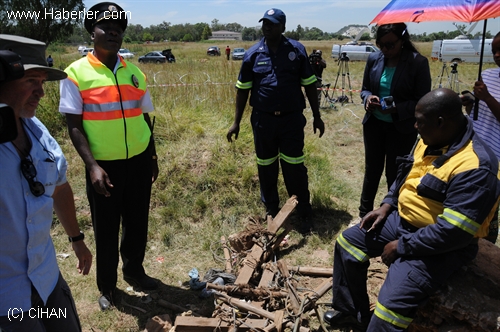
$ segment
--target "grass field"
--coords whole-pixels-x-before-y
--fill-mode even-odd
[[[249,122],[250,108],[245,112],[238,141],[231,144],[226,141],[226,133],[233,121],[235,97],[235,85],[241,62],[206,56],[207,43],[170,43],[145,45],[123,45],[137,54],[132,62],[137,64],[137,57],[149,51],[171,48],[177,60],[176,64],[139,65],[148,77],[156,115],[155,135],[161,175],[153,186],[150,217],[149,240],[144,264],[148,274],[163,282],[156,295],[160,298],[210,315],[213,309],[213,300],[199,298],[198,293],[187,289],[188,273],[194,266],[203,274],[210,268],[224,268],[219,258],[222,254],[218,243],[220,238],[243,230],[249,217],[263,217],[265,211],[260,199],[251,128]],[[350,61],[344,87],[352,86],[353,93],[346,92],[351,101],[334,109],[321,110],[327,131],[322,138],[313,134],[311,110],[306,108],[305,113],[308,122],[306,129],[305,150],[314,215],[314,233],[305,239],[295,231],[291,232],[290,246],[278,256],[293,265],[331,267],[333,246],[337,235],[356,216],[364,169],[364,162],[361,121],[364,115],[359,95],[364,67],[364,63]],[[118,286],[123,301],[115,310],[100,312],[97,302],[99,294],[95,282],[95,269],[87,277],[79,276],[75,268],[76,260],[61,226],[55,220],[52,233],[57,252],[72,254],[59,262],[61,271],[71,287],[84,331],[142,331],[147,320],[157,314],[172,313],[147,297],[129,290],[119,274]],[[85,190],[83,163],[68,138],[63,117],[57,112],[59,93],[57,83],[47,82],[46,94],[37,113],[61,144],[69,163],[68,178],[74,189],[80,227],[86,234],[86,244],[95,252],[90,216]],[[333,85],[339,73],[338,64],[329,57],[333,42],[306,42],[305,45],[309,53],[314,49],[321,49],[327,62],[323,80]],[[461,90],[470,89],[477,78],[478,64],[459,64],[458,69]],[[51,51],[56,67],[63,68],[80,57],[75,47]],[[430,62],[434,88],[439,83],[442,63]],[[416,44],[423,55],[430,56],[431,43]],[[283,202],[288,198],[280,175],[279,190]],[[248,48],[252,43],[230,43],[230,48],[241,47]],[[387,186],[382,179],[378,199],[382,198]],[[222,50],[227,42],[216,43]],[[141,307],[145,313],[126,305]],[[321,301],[326,303],[330,299],[327,294]],[[447,87],[447,76],[441,82]],[[341,87],[341,76],[336,87]]]

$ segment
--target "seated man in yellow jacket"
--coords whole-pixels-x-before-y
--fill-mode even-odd
[[[416,122],[415,126],[421,137],[412,154],[400,159],[397,177],[380,208],[368,213],[359,224],[346,230],[337,238],[334,255],[333,310],[326,313],[324,318],[333,328],[350,327],[363,331],[405,331],[413,319],[419,306],[458,269],[476,256],[478,249],[478,238],[488,235],[489,222],[497,207],[500,193],[499,168],[498,159],[490,148],[474,132],[472,121],[463,115],[460,97],[450,89],[438,89],[428,93],[418,102],[415,112]],[[380,291],[373,316],[371,312],[366,283],[370,257],[380,256],[389,269],[386,279]]]

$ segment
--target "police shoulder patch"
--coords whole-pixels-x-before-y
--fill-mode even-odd
[[[133,84],[137,89],[139,86],[139,82],[138,78],[134,75],[132,75],[132,80]]]

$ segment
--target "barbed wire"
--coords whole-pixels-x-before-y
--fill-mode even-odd
[[[173,83],[169,83],[161,82],[159,75],[163,73],[170,73],[163,69],[162,71],[158,71],[153,73],[153,80],[154,84],[147,85],[150,87],[169,87],[192,86],[215,85],[234,85],[236,82],[213,82],[209,74],[205,72],[201,73],[206,76],[205,81],[196,83],[187,83],[182,80],[192,74],[188,73],[181,75],[177,74],[177,79],[180,83],[175,82]],[[337,88],[318,88],[317,90],[341,91],[346,92],[362,92],[358,89],[353,89]]]

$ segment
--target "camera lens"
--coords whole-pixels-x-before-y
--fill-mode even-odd
[[[14,110],[5,104],[0,104],[0,143],[2,143],[14,140],[17,136],[18,133],[15,118]]]

